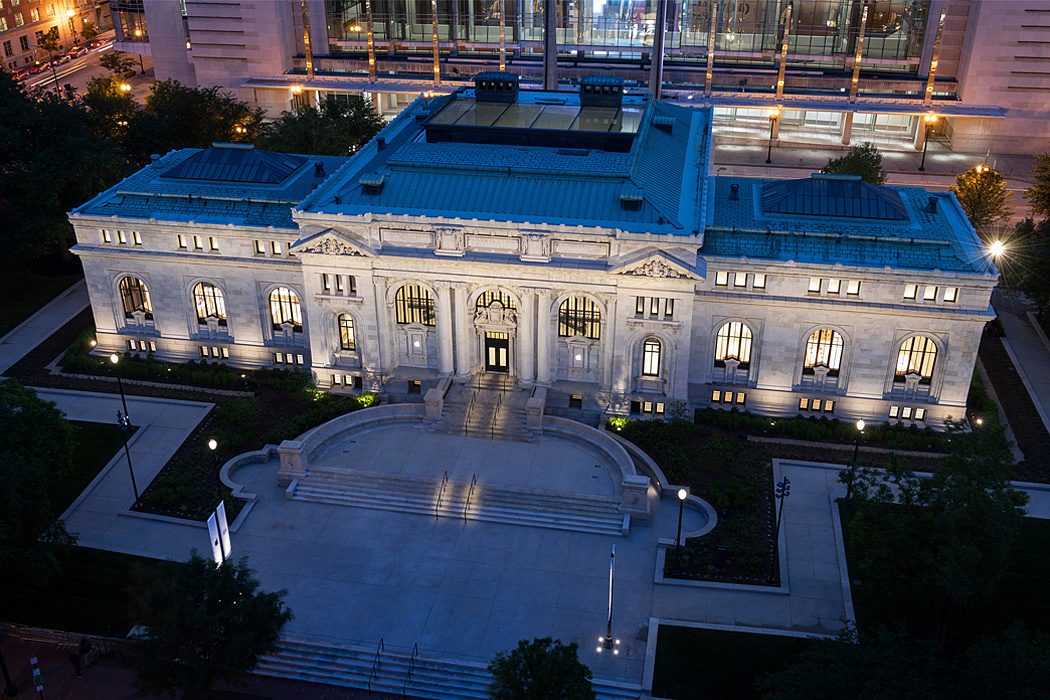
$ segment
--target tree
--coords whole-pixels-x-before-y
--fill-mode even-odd
[[[135,121],[128,138],[128,143],[138,145],[140,151],[132,157],[133,162],[147,162],[151,153],[162,153],[181,148],[207,148],[214,142],[234,142],[253,143],[261,127],[263,115],[261,110],[252,108],[216,87],[198,88],[184,86],[174,79],[154,83],[142,114]]]
[[[1050,152],[1037,156],[1034,172],[1035,183],[1025,191],[1024,195],[1032,210],[1033,215],[1039,216],[1050,217]]]
[[[851,147],[847,154],[835,159],[830,159],[822,172],[830,174],[838,174],[859,175],[863,181],[878,185],[884,184],[885,178],[882,165],[882,154],[875,145],[869,142],[865,142],[861,145]]]
[[[490,693],[491,700],[530,700],[534,698],[548,698],[562,700],[593,700],[596,696],[591,684],[591,670],[578,660],[576,643],[565,645],[548,637],[537,638],[530,642],[523,640],[519,641],[517,648],[508,654],[498,653],[488,667],[493,677]]]
[[[284,112],[279,119],[271,123],[262,131],[257,142],[260,147],[282,152],[303,154],[344,156],[352,154],[377,134],[385,124],[371,103],[358,96],[353,96],[348,101],[336,100],[330,97],[315,108],[303,105],[292,112]]]
[[[72,544],[75,540],[52,511],[47,489],[69,471],[73,445],[72,429],[54,403],[41,400],[32,389],[23,387],[13,378],[0,382],[0,420],[5,427],[0,433],[0,513],[0,571],[43,583],[50,574],[57,572],[58,564],[54,554],[54,544]]]
[[[115,77],[123,77],[125,73],[133,70],[135,61],[125,53],[120,51],[115,50],[110,53],[105,54],[101,54],[99,60],[100,66],[112,72]]]
[[[95,23],[89,21],[85,21],[82,26],[81,35],[86,42],[89,42],[98,36],[99,32]]]
[[[1017,223],[1009,240],[1006,254],[996,261],[1004,280],[1021,288],[1024,292],[1036,305],[1040,314],[1045,313],[1050,307],[1050,225],[1050,217],[1037,222],[1029,218]]]
[[[59,94],[59,86],[57,78],[57,74],[53,56],[59,49],[59,35],[57,27],[53,26],[46,32],[41,35],[38,40],[38,46],[47,51],[50,65],[53,75],[56,94]]]
[[[27,90],[6,76],[0,76],[0,163],[0,213],[6,225],[0,229],[0,242],[6,253],[27,260],[53,253],[63,262],[69,261],[68,242],[72,229],[66,213],[119,180],[127,167],[112,144],[94,135],[90,114],[78,104],[63,100],[51,93],[36,89]]]
[[[95,77],[90,80],[87,91],[82,99],[83,103],[88,109],[93,117],[95,133],[104,138],[119,142],[126,136],[132,123],[138,115],[139,107],[130,91],[123,89],[123,83],[117,77]]]
[[[997,172],[984,165],[979,165],[956,177],[956,185],[950,188],[956,197],[976,231],[983,236],[987,234],[989,227],[996,222],[1008,219],[1012,212],[1009,205],[1010,195],[1007,191],[1005,179]]]
[[[234,682],[256,665],[260,656],[273,652],[281,630],[292,615],[283,602],[284,591],[266,593],[259,591],[259,584],[243,559],[236,563],[228,561],[219,567],[194,552],[189,560],[173,573],[137,572],[131,593],[131,619],[145,630],[128,643],[127,656],[136,672],[135,685],[141,694],[161,694],[177,690],[208,690],[218,681]]]
[[[977,604],[989,596],[1003,573],[1023,517],[1028,495],[1010,487],[1011,458],[1001,432],[989,430],[965,435],[957,424],[950,423],[951,450],[931,477],[920,478],[894,458],[883,475],[867,474],[869,484],[855,491],[853,500],[857,509],[847,532],[858,558],[858,569],[883,601],[905,602],[919,611],[929,611],[938,646],[944,648],[951,614],[959,608]]]
[[[1024,700],[1050,697],[1050,637],[1040,631],[1029,635],[1020,622],[1014,622],[999,638],[983,640],[967,650],[966,655],[969,661],[965,676],[967,695],[975,700]]]

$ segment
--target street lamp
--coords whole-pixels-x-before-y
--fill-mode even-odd
[[[929,136],[933,125],[938,121],[938,115],[931,113],[929,113],[923,116],[925,133],[924,134],[922,158],[919,168],[919,171],[924,171],[924,166]]]
[[[69,23],[70,30],[73,38],[74,45],[78,44],[77,32],[76,32],[74,24],[74,19],[75,13],[73,9],[68,9],[66,14],[68,19]]]
[[[18,688],[12,681],[5,661],[1,649],[0,652],[0,670],[2,670],[5,685],[4,692],[4,696],[9,698],[14,697],[18,694]]]
[[[688,495],[686,488],[680,488],[677,493],[680,505],[677,531],[675,557],[676,568],[677,572],[681,570],[680,561],[681,534],[682,526],[682,520],[684,503]]]
[[[858,432],[855,441],[855,448],[853,458],[853,462],[856,466],[858,457],[859,449],[859,439],[865,427],[865,423],[863,419],[861,419],[856,422],[856,427]]]
[[[774,135],[774,128],[777,120],[780,114],[780,108],[773,108],[769,114],[770,129],[766,163],[771,164],[771,151]]]
[[[117,376],[123,409],[123,414],[118,408],[117,415],[117,424],[121,431],[125,451],[135,497],[135,506],[139,501],[139,494],[138,490],[127,440],[127,432],[132,426],[128,412],[126,402],[126,398],[123,390],[121,377],[118,370]],[[112,364],[117,365],[120,359],[118,353],[114,353],[109,357]]]
[[[222,500],[222,484],[220,472],[220,466],[216,452],[218,445],[217,441],[213,438],[208,441],[207,445],[212,454],[213,462],[220,500]]]
[[[116,376],[118,380],[118,388],[120,393],[124,416],[128,417],[128,411],[126,403],[126,398],[123,389],[121,375],[118,369]],[[111,363],[115,366],[119,364],[120,356],[116,353],[112,353],[110,357]]]
[[[782,481],[777,483],[775,489],[775,498],[780,501],[778,512],[776,516],[776,523],[773,544],[774,542],[774,555],[771,559],[768,580],[772,582],[774,571],[774,565],[777,559],[777,555],[779,547],[779,531],[782,520],[782,513],[785,499],[790,495],[790,483],[789,478],[785,476]]]
[[[612,635],[613,590],[615,551],[615,543],[611,550],[609,570],[608,607],[607,630],[605,636],[597,639],[601,643],[596,652],[600,653],[604,650],[612,650],[613,655],[618,655],[619,651],[617,647],[620,643],[620,639],[614,639]]]
[[[988,250],[989,254],[994,258],[998,259],[1005,251],[1005,244],[1001,241],[994,241],[989,245]]]

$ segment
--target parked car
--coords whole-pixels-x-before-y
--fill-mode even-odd
[[[37,74],[42,72],[50,68],[50,63],[46,61],[33,64],[33,65],[27,68],[29,74]]]
[[[107,41],[100,39],[94,39],[89,42],[87,46],[91,49],[98,48],[107,45]]]
[[[77,46],[68,51],[66,55],[67,55],[72,59],[80,57],[86,55],[88,52],[88,48],[84,46]]]
[[[29,70],[22,68],[13,71],[11,75],[14,80],[20,82],[26,79],[29,75]]]
[[[69,55],[64,53],[63,54],[59,54],[52,59],[53,65],[60,65],[69,61],[73,58]]]

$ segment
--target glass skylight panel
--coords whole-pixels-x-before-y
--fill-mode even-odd
[[[557,130],[562,131],[571,129],[579,113],[579,106],[557,105],[544,105],[542,112],[532,126],[533,129],[538,129]]]
[[[516,103],[509,106],[495,123],[494,126],[501,128],[519,128],[524,129],[531,128],[544,109],[542,105]]]
[[[586,107],[579,109],[579,118],[573,126],[572,130],[607,132],[620,132],[619,109],[610,107]]]

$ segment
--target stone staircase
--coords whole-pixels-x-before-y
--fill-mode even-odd
[[[439,700],[487,700],[491,677],[485,664],[432,658],[409,651],[381,650],[378,655],[379,663],[375,664],[377,649],[343,645],[326,644],[305,639],[285,638],[280,641],[274,654],[262,657],[254,672],[258,674],[401,695]],[[594,678],[593,684],[598,700],[637,700],[641,694],[640,686]]]
[[[424,514],[438,517],[453,518],[620,536],[625,535],[629,527],[629,517],[619,512],[619,501],[610,497],[565,494],[560,492],[501,487],[480,483],[443,481],[432,478],[388,473],[312,468],[305,478],[293,480],[285,494],[290,499],[397,512]]]
[[[453,384],[445,397],[440,419],[431,425],[431,430],[484,438],[520,441],[528,441],[534,436],[526,427],[526,406],[530,393],[528,389],[517,388],[501,375],[483,375],[465,384]]]

